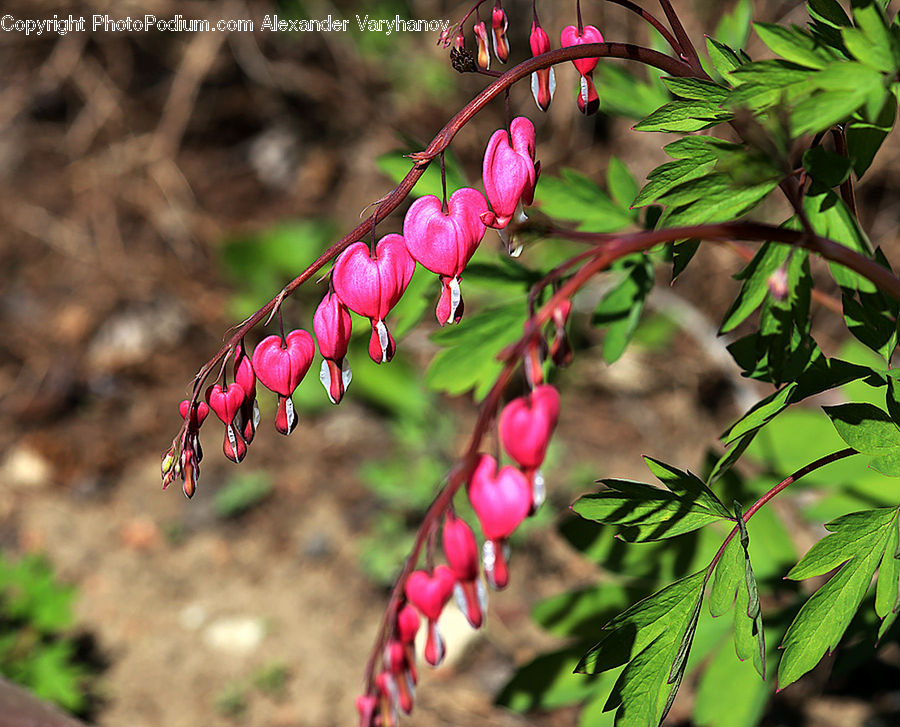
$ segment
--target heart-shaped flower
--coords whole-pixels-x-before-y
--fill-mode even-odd
[[[447,214],[443,212],[440,200],[435,195],[426,195],[416,200],[406,214],[403,229],[403,238],[412,257],[427,269],[441,276],[442,291],[437,311],[438,321],[441,325],[458,321],[462,314],[462,300],[459,291],[459,278],[483,238],[485,230],[484,218],[490,218],[487,202],[480,192],[471,188],[460,188],[449,197]]]
[[[534,163],[535,143],[535,132],[533,124],[525,117],[517,117],[510,123],[510,134],[504,129],[497,130],[490,138],[483,161],[483,181],[486,193],[495,217],[492,226],[504,229],[513,217],[520,202],[530,206],[533,200],[535,186],[539,175],[539,166]]]
[[[534,470],[543,463],[548,445],[557,422],[559,411],[559,395],[552,385],[539,385],[528,395],[511,400],[504,408],[499,418],[499,429],[500,439],[506,452],[525,470]]]
[[[418,612],[414,606],[410,604],[406,604],[399,612],[397,616],[396,632],[406,652],[407,664],[413,685],[417,683],[417,674],[415,662],[415,653],[414,644],[416,635],[420,626],[420,619]]]
[[[510,466],[503,466],[498,472],[496,459],[489,455],[482,455],[469,482],[468,491],[469,500],[479,519],[485,539],[494,540],[503,540],[510,536],[529,513],[532,498],[530,485],[522,472]]]
[[[603,42],[603,37],[599,30],[594,26],[590,25],[584,26],[581,34],[575,25],[568,25],[561,31],[560,40],[562,47],[568,47],[586,44]],[[592,73],[600,58],[580,58],[572,61],[579,73],[583,76]]]
[[[243,345],[238,345],[235,351],[234,376],[235,382],[244,389],[245,395],[238,418],[237,428],[246,444],[250,444],[253,440],[260,417],[259,409],[256,397],[256,377],[250,357],[246,353]]]
[[[184,419],[188,419],[190,412],[190,417],[188,425],[189,429],[198,430],[209,413],[210,409],[208,405],[202,402],[197,402],[192,409],[191,404],[189,400],[182,400],[179,405],[179,412]]]
[[[556,89],[555,69],[552,67],[540,70],[532,73],[531,86],[533,96],[539,109],[546,112],[549,107]],[[529,42],[534,57],[551,51],[549,37],[535,18],[532,25]]]
[[[283,341],[279,335],[271,335],[262,340],[255,348],[252,359],[253,367],[260,382],[275,393],[285,397],[290,397],[308,370],[315,354],[315,343],[312,336],[306,330],[296,329],[287,334]]]
[[[264,339],[255,348],[252,359],[253,367],[260,382],[268,388],[278,394],[278,400],[275,421],[276,430],[285,435],[292,433],[298,422],[291,396],[308,370],[315,355],[315,342],[309,333],[300,328],[289,333],[283,341],[279,336],[273,335]]]
[[[447,561],[457,580],[454,589],[454,595],[458,606],[473,628],[479,628],[483,621],[483,615],[486,608],[486,593],[482,582],[478,579],[479,571],[478,561],[479,557],[478,548],[474,533],[464,520],[455,517],[453,513],[449,512],[444,522],[442,534],[442,544]]]
[[[447,566],[439,565],[430,573],[423,570],[413,571],[408,577],[404,591],[408,601],[419,609],[425,618],[432,621],[437,621],[444,607],[451,597],[455,580],[454,572]]]
[[[410,574],[405,585],[405,594],[409,602],[416,606],[428,620],[428,625],[424,655],[427,662],[433,666],[438,666],[442,661],[445,654],[445,647],[437,625],[437,621],[443,609],[453,592],[455,580],[452,570],[448,566],[438,565],[431,574],[420,569]]]
[[[383,320],[401,298],[413,275],[415,263],[408,251],[403,236],[396,234],[388,234],[377,243],[375,258],[371,257],[368,246],[360,241],[351,245],[339,256],[335,263],[332,275],[334,290],[340,300],[351,310],[370,319],[373,330],[369,345],[370,356],[377,363],[389,362],[394,352],[394,342]]]
[[[352,322],[349,312],[334,292],[329,291],[316,309],[313,319],[314,332],[323,361],[320,372],[320,380],[325,388],[330,400],[334,404],[339,403],[352,378],[349,364],[343,359],[346,355],[350,337]]]
[[[231,425],[239,413],[246,395],[244,388],[238,383],[234,382],[225,387],[220,384],[211,385],[206,391],[205,397],[210,407],[221,421],[227,425]]]

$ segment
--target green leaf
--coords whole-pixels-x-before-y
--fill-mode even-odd
[[[744,565],[740,543],[737,538],[732,538],[725,550],[714,571],[714,575],[708,601],[708,606],[710,613],[713,617],[719,617],[729,612],[734,605],[738,590],[742,583],[744,575]]]
[[[604,709],[617,709],[616,727],[652,727],[663,719],[678,690],[698,617],[705,573],[701,570],[672,584],[655,594],[639,602],[611,621],[606,627],[608,632],[601,641],[584,656],[575,671],[582,673],[597,673],[625,664]]]
[[[855,58],[881,71],[896,74],[897,64],[895,53],[896,49],[883,12],[876,2],[856,2],[853,8],[853,18],[856,28],[846,28],[842,30],[842,36],[845,46]]]
[[[757,430],[786,408],[792,401],[792,397],[797,386],[798,382],[792,382],[771,394],[752,407],[746,414],[720,436],[724,445],[728,446],[749,432]]]
[[[679,159],[675,161],[665,163],[652,171],[648,176],[648,182],[641,191],[633,203],[635,207],[645,206],[652,203],[660,197],[683,182],[705,176],[713,168],[716,157],[712,156],[701,162],[690,159]]]
[[[608,525],[615,525],[621,528],[620,537],[629,542],[641,542],[671,538],[698,529],[711,522],[723,519],[722,514],[710,510],[701,502],[679,494],[643,483],[625,480],[603,479],[602,483],[610,489],[598,493],[582,496],[571,506],[574,512],[584,518]]]
[[[726,314],[720,329],[720,333],[725,333],[734,329],[762,304],[769,292],[769,278],[787,259],[791,252],[790,246],[767,242],[757,250],[750,263],[736,278],[744,281],[737,297]]]
[[[601,110],[605,113],[635,119],[643,118],[669,100],[669,96],[660,83],[648,83],[638,80],[628,69],[609,63],[601,63],[595,68],[594,75],[600,98]]]
[[[870,166],[877,152],[893,126],[897,111],[897,101],[893,94],[888,94],[884,104],[875,121],[870,122],[854,119],[846,126],[846,132],[848,151],[853,161],[853,167],[857,177],[861,177]]]
[[[648,456],[642,457],[649,470],[671,491],[698,503],[711,512],[715,513],[724,518],[731,518],[731,513],[712,491],[707,487],[703,481],[690,472],[681,470]]]
[[[700,240],[693,238],[687,240],[677,241],[671,246],[672,250],[672,260],[673,266],[671,283],[674,283],[677,278],[685,269],[699,248],[700,244]]]
[[[744,599],[740,598],[741,608],[735,610],[735,643],[738,653],[752,652],[753,664],[764,681],[766,677],[766,654],[765,635],[761,611],[759,593],[749,554],[749,538],[739,503],[735,502],[735,519],[740,532],[740,544],[743,550],[744,575],[742,592],[746,592],[746,609],[744,605]],[[756,650],[751,644],[751,638],[755,642]]]
[[[622,355],[638,325],[647,295],[653,287],[654,277],[652,264],[647,255],[639,254],[617,262],[613,269],[624,273],[620,282],[601,299],[592,318],[592,324],[606,328],[603,346],[603,356],[607,363],[613,363]]]
[[[611,156],[607,167],[607,183],[609,192],[613,199],[621,208],[629,210],[634,202],[639,190],[636,180],[627,166],[617,156]]]
[[[612,232],[621,230],[633,223],[633,214],[616,203],[588,177],[571,169],[563,169],[559,177],[543,176],[536,190],[535,201],[543,212],[551,217],[563,220],[573,220],[578,222],[578,229],[593,232]]]
[[[816,146],[807,150],[803,155],[802,160],[803,165],[812,178],[825,187],[836,187],[843,183],[849,176],[853,162],[845,156],[827,150],[820,146]]]
[[[758,674],[749,663],[738,660],[726,642],[705,666],[700,676],[692,712],[693,723],[700,727],[757,727],[764,711],[772,688],[770,684],[760,679]]]
[[[761,40],[775,53],[785,59],[800,65],[818,69],[825,67],[828,62],[836,58],[836,54],[820,45],[807,33],[796,26],[786,27],[778,25],[756,22],[753,26]]]
[[[808,6],[811,16],[828,23],[835,27],[850,26],[851,22],[843,8],[837,0],[808,0]]]
[[[895,519],[895,524],[891,527],[879,568],[875,601],[875,611],[883,622],[879,630],[880,639],[893,621],[900,606],[900,561],[898,557],[900,553],[900,533]]]
[[[815,666],[825,653],[836,648],[864,596],[891,536],[891,530],[896,528],[897,508],[882,508],[849,514],[825,525],[833,533],[817,543],[786,577],[795,579],[821,575],[841,564],[840,570],[805,603],[789,628],[782,643],[783,654],[779,669],[779,689],[789,685]]]
[[[742,62],[733,49],[722,43],[708,36],[706,39],[707,48],[707,52],[712,63],[717,71],[727,80],[734,80],[730,75],[730,73],[741,66]]]
[[[431,388],[455,395],[475,388],[475,398],[481,400],[490,389],[503,366],[496,359],[497,354],[507,345],[519,338],[527,313],[527,308],[521,298],[502,306],[464,317],[459,325],[446,327],[432,335],[432,340],[446,348],[438,353],[431,362],[425,377],[426,384]]]
[[[889,454],[900,449],[900,430],[887,413],[875,406],[863,403],[852,403],[830,407],[822,407],[831,420],[840,437],[851,447],[861,453],[875,455]]]
[[[517,670],[514,676],[504,687],[496,699],[497,703],[510,709],[520,712],[535,710],[549,710],[584,701],[597,691],[600,685],[598,677],[591,676],[573,677],[572,672],[578,663],[583,646],[575,645],[561,650],[540,655]]]
[[[751,0],[738,0],[731,12],[724,14],[717,25],[713,35],[723,43],[731,47],[740,49],[746,46],[750,33],[753,9]]]
[[[717,175],[721,180],[703,184],[690,190],[681,190],[678,186],[671,194],[689,196],[700,193],[694,201],[667,209],[658,225],[677,226],[716,222],[730,220],[747,213],[761,202],[777,185],[776,180],[750,186],[734,188],[724,175]],[[703,194],[704,188],[709,194]]]
[[[635,131],[658,132],[688,132],[701,130],[718,124],[729,119],[731,115],[730,111],[722,109],[719,102],[701,101],[694,100],[690,101],[677,100],[665,104],[643,119],[633,127]]]
[[[674,95],[690,100],[704,101],[716,106],[722,103],[727,95],[728,89],[714,82],[697,78],[662,77],[661,81]]]

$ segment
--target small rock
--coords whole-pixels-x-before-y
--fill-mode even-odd
[[[264,627],[260,620],[250,617],[232,617],[217,619],[204,630],[203,639],[207,646],[216,651],[238,656],[248,655],[257,649],[264,636]]]
[[[10,451],[5,459],[1,468],[3,481],[9,486],[25,489],[32,489],[46,486],[51,483],[52,469],[46,459],[29,447],[25,446],[17,446]]]

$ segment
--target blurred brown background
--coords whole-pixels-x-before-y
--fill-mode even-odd
[[[159,458],[180,423],[176,409],[192,376],[236,321],[229,305],[233,282],[224,277],[218,249],[229,239],[269,229],[284,220],[324,216],[341,235],[391,186],[373,160],[392,149],[421,147],[485,81],[455,74],[429,34],[374,38],[354,31],[353,14],[458,19],[465,5],[424,0],[374,3],[143,2],[4,2],[2,12],[22,19],[93,15],[255,19],[255,33],[91,32],[26,37],[20,32],[0,32],[0,548],[6,553],[45,552],[61,578],[78,586],[77,628],[90,636],[95,661],[104,665],[90,716],[97,724],[139,727],[234,724],[319,727],[350,724],[365,662],[386,595],[359,570],[359,533],[366,530],[373,497],[356,476],[359,461],[393,446],[383,418],[350,395],[340,407],[307,417],[287,441],[265,424],[243,467],[267,473],[274,487],[269,497],[238,520],[218,517],[210,497],[234,472],[208,433],[199,494],[188,503],[175,488],[160,493]],[[640,473],[639,453],[650,449],[685,467],[696,466],[705,447],[740,408],[733,370],[704,326],[725,308],[739,260],[712,251],[674,294],[701,318],[690,336],[662,355],[626,357],[610,371],[588,352],[567,373],[561,438],[567,456],[625,477]],[[451,625],[447,643],[460,660],[424,678],[411,725],[572,725],[575,711],[522,717],[491,706],[492,696],[520,662],[551,642],[527,620],[535,599],[596,578],[596,567],[573,556],[551,528],[535,532],[516,559],[510,591],[493,597],[488,627],[474,638]],[[658,137],[632,134],[627,121],[580,118],[570,96],[576,77],[568,68],[558,70],[559,92],[550,114],[540,120],[525,84],[513,92],[513,109],[536,119],[543,169],[553,171],[564,163],[599,177],[611,150],[630,164],[639,177],[663,160]],[[862,194],[873,239],[895,234],[897,214],[887,174],[876,169]],[[459,135],[452,149],[474,180],[488,134],[503,122],[498,102]],[[266,13],[311,18],[338,15],[352,20],[348,34],[266,33],[257,28]],[[616,6],[587,2],[584,15],[613,40],[645,41],[638,19]],[[857,724],[863,704],[813,704],[809,724]],[[514,61],[526,57],[530,2],[508,2]],[[711,1],[680,4],[695,38],[725,7]],[[542,19],[556,46],[559,28],[572,21],[570,4],[543,3]],[[241,686],[273,664],[285,671],[284,689],[276,694]],[[794,3],[758,3],[758,19],[798,18]],[[474,408],[465,398],[450,403],[461,423],[455,445],[461,445]],[[435,350],[422,333],[407,344],[421,363]],[[312,308],[305,308],[289,324],[308,326]]]

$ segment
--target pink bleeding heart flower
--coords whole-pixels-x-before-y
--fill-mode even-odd
[[[241,434],[235,427],[235,421],[239,415],[246,397],[245,389],[238,383],[234,382],[226,387],[216,383],[206,390],[206,399],[211,408],[226,426],[223,450],[227,458],[236,463],[242,461],[247,452],[247,446]]]
[[[599,108],[599,97],[593,82],[592,74],[600,58],[583,58],[574,60],[573,63],[581,76],[578,103],[579,110],[586,115],[594,114]],[[577,27],[569,25],[561,31],[561,46],[567,47],[591,43],[599,43],[604,41],[602,35],[596,27],[589,25],[584,27],[580,34]]]
[[[507,226],[515,213],[520,202],[530,206],[533,200],[534,191],[539,175],[539,164],[535,164],[535,130],[530,120],[525,117],[517,117],[511,122],[509,135],[504,129],[497,130],[490,138],[483,161],[483,182],[487,196],[495,216],[492,227],[503,228]]]
[[[268,336],[259,343],[253,352],[252,361],[253,367],[260,382],[279,396],[275,423],[277,431],[286,435],[292,433],[298,422],[291,396],[308,370],[315,355],[315,344],[311,334],[301,329],[296,329],[289,333],[283,341],[279,335]]]
[[[508,19],[506,14],[501,5],[499,0],[498,0],[492,10],[492,30],[494,54],[500,62],[505,64],[508,61],[510,48],[507,35]]]
[[[389,642],[385,647],[384,662],[387,669],[394,678],[397,691],[398,705],[405,714],[410,714],[413,708],[414,692],[415,685],[411,676],[407,659],[406,651],[403,644],[399,641],[394,640]]]
[[[454,596],[458,606],[473,628],[479,628],[483,621],[483,615],[486,608],[486,594],[483,583],[478,577],[479,572],[478,561],[478,546],[472,529],[461,519],[456,518],[453,513],[449,511],[444,523],[442,535],[442,543],[445,555],[457,581],[454,588]]]
[[[484,22],[480,21],[474,25],[474,32],[476,37],[477,53],[476,59],[479,67],[483,70],[489,70],[490,66],[490,54],[488,42],[487,30]]]
[[[532,513],[541,505],[545,497],[545,483],[539,469],[544,460],[549,442],[557,423],[559,411],[559,397],[555,387],[548,385],[539,385],[527,396],[517,398],[507,404],[501,414],[499,422],[499,436],[505,450],[522,469],[532,488]]]
[[[369,345],[369,356],[377,363],[389,362],[395,352],[395,344],[384,322],[385,317],[401,298],[413,275],[415,263],[408,251],[403,236],[389,233],[378,242],[374,260],[370,254],[368,246],[362,242],[353,243],[340,255],[334,266],[332,277],[335,292],[340,300],[351,310],[370,319],[373,329]]]
[[[398,711],[398,695],[396,682],[393,676],[387,670],[383,670],[375,677],[375,684],[380,694],[381,722],[373,720],[373,725],[378,725],[378,727],[395,727],[398,723],[399,718]]]
[[[578,28],[573,25],[568,25],[561,31],[560,40],[562,47],[568,47],[586,44],[603,42],[603,37],[599,30],[594,26],[590,25],[584,26],[580,34]],[[597,65],[599,58],[582,58],[571,61],[581,75],[584,76],[591,74]]]
[[[533,96],[539,109],[546,112],[548,110],[556,89],[555,69],[552,67],[533,72],[531,86]],[[551,50],[549,38],[535,17],[532,26],[529,40],[533,56],[543,55]]]
[[[442,290],[436,313],[440,325],[460,321],[463,311],[463,305],[459,287],[460,276],[483,238],[486,227],[481,218],[490,215],[485,197],[478,191],[471,188],[460,188],[450,196],[445,214],[440,201],[435,195],[426,195],[416,200],[406,214],[403,227],[403,235],[407,248],[413,259],[441,277]]]
[[[378,705],[378,698],[374,695],[365,694],[356,698],[356,708],[360,718],[359,727],[373,727]]]
[[[445,647],[436,623],[444,607],[452,595],[455,582],[453,571],[447,566],[439,565],[430,574],[423,570],[417,570],[411,573],[405,585],[405,595],[409,602],[416,606],[428,622],[428,628],[425,651],[425,660],[433,666],[438,666],[443,660],[445,653]]]
[[[483,562],[485,573],[491,586],[499,589],[506,586],[509,578],[505,542],[529,513],[532,503],[532,489],[522,472],[510,466],[505,466],[498,471],[496,459],[488,455],[482,455],[468,484],[469,500],[479,519],[486,542],[483,549]]]
[[[190,418],[187,427],[197,432],[210,412],[209,406],[202,402],[196,402],[192,408],[190,400],[182,400],[179,405],[179,412],[184,419],[188,419],[190,414]]]
[[[313,319],[314,331],[323,360],[320,372],[320,380],[333,404],[338,404],[352,379],[352,375],[349,365],[345,359],[350,338],[352,322],[349,312],[334,292],[329,291],[316,309]]]
[[[243,388],[245,396],[238,418],[238,429],[246,444],[250,444],[253,440],[260,418],[259,406],[256,397],[256,377],[250,357],[246,353],[244,346],[242,344],[237,346],[235,351],[234,374],[235,382]]]
[[[420,619],[418,612],[414,606],[410,604],[406,604],[399,612],[397,616],[396,632],[405,649],[408,667],[413,684],[417,684],[417,673],[415,663],[415,653],[414,644],[416,635],[420,625]]]

